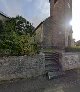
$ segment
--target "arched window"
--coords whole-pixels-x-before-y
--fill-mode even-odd
[[[54,5],[57,1],[58,0],[54,0]]]

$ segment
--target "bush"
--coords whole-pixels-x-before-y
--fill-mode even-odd
[[[67,52],[80,52],[80,46],[77,46],[73,47],[66,47],[65,50]]]
[[[29,25],[29,29],[27,25],[27,29],[23,26],[21,26],[22,29],[21,28],[19,33],[18,31],[20,30],[18,29],[17,31],[16,26],[16,22],[15,18],[11,18],[13,19],[10,19],[5,22],[4,23],[0,22],[1,26],[0,24],[1,29],[0,34],[0,54],[1,56],[8,55],[33,55],[37,53],[38,51],[38,46],[36,42],[35,41],[35,36],[32,32],[32,27],[33,26]],[[17,25],[18,27],[21,25],[19,25],[19,24]],[[20,17],[20,19],[24,19],[22,18]],[[24,24],[24,20],[22,23]],[[30,29],[30,34],[29,32]],[[21,35],[20,33],[21,32]]]
[[[7,38],[0,43],[0,54],[3,55],[32,55],[37,53],[38,52],[38,48],[37,44],[34,39],[34,36],[31,37],[28,33],[28,35],[17,35],[14,31],[11,39],[11,36],[7,36],[9,37]]]

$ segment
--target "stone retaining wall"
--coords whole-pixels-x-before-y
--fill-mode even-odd
[[[45,65],[44,62],[45,58],[44,55],[37,55],[32,57],[26,56],[14,56],[4,57],[0,57],[0,80],[9,80],[15,78],[27,78],[34,77],[44,74],[45,69]]]
[[[67,54],[66,52],[62,54],[62,57],[60,61],[62,65],[62,69],[65,70],[75,69],[79,69],[80,67],[80,53],[76,53],[78,52],[74,53],[68,52]]]

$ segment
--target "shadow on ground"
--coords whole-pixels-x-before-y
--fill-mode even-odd
[[[44,76],[40,76],[36,78],[25,80],[27,79],[24,79],[12,82],[8,82],[1,84],[0,85],[0,92],[80,92],[80,74],[75,71],[67,71],[65,75],[63,76],[61,76],[57,78],[49,80],[48,79],[44,74]]]

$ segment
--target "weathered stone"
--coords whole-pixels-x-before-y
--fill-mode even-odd
[[[72,28],[69,24],[69,23],[72,18],[72,0],[57,0],[55,3],[54,0],[50,0],[50,17],[49,17],[45,20],[39,25],[38,26],[35,30],[36,32],[36,39],[40,44],[42,47],[56,47],[63,48],[68,46],[72,46]]]
[[[45,64],[44,63],[45,59],[44,55],[37,55],[32,57],[28,56],[20,56],[16,57],[18,56],[14,56],[4,57],[0,58],[1,65],[0,70],[0,80],[8,80],[6,79],[10,80],[8,79],[19,78],[21,77],[22,78],[28,77],[26,78],[33,77],[34,77],[44,74],[45,68]]]
[[[0,12],[0,20],[4,22],[5,21],[10,18],[7,16],[2,12]]]
[[[76,69],[80,68],[80,53],[63,53],[62,56],[61,62],[63,70],[66,71],[64,70]]]

